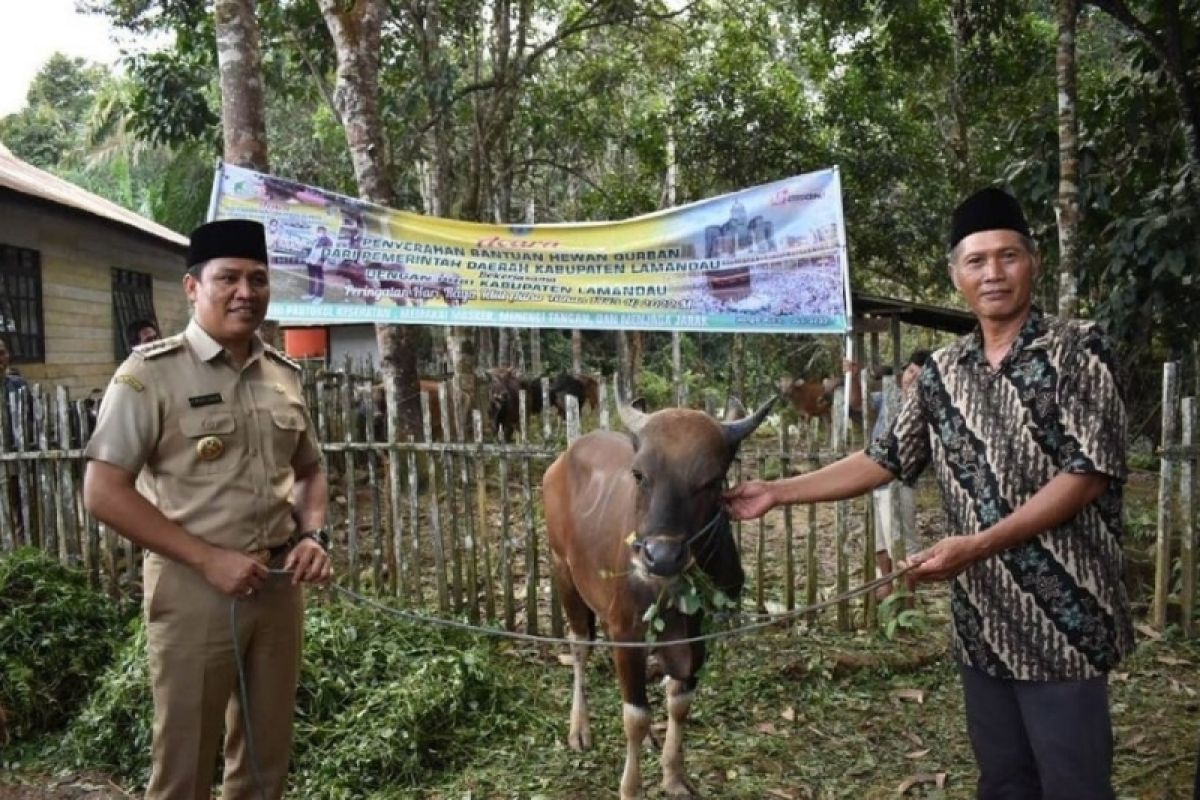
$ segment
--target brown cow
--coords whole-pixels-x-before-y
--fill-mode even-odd
[[[442,424],[442,418],[439,393],[440,380],[421,378],[419,382],[419,391],[427,396],[430,410],[431,422],[431,434],[434,441],[444,440]],[[387,436],[387,418],[386,395],[383,384],[378,383],[371,385],[372,405],[372,429],[374,437],[377,441],[385,441]]]
[[[829,377],[821,380],[812,380],[783,378],[780,382],[780,391],[787,399],[802,420],[817,418],[823,419],[827,424],[831,421],[833,395],[839,384],[836,378]]]
[[[516,432],[521,428],[519,394],[523,389],[526,393],[527,415],[541,414],[543,406],[542,392],[540,378],[524,378],[511,367],[496,367],[481,373],[480,377],[489,383],[488,417],[491,422],[497,438],[507,442],[512,442]]]
[[[633,436],[598,430],[577,439],[546,471],[543,482],[546,521],[556,586],[575,638],[594,638],[597,613],[614,642],[645,642],[647,609],[689,569],[698,567],[715,586],[731,598],[739,595],[745,578],[721,499],[725,476],[741,441],[764,420],[773,399],[744,420],[722,424],[700,411],[670,408],[646,415],[622,400],[619,415]],[[659,633],[656,651],[666,673],[668,724],[662,755],[664,789],[670,798],[693,797],[683,766],[682,736],[697,678],[705,659],[704,643],[670,644],[701,633],[701,615],[659,608],[665,626]],[[616,648],[613,654],[624,703],[623,719],[627,748],[620,790],[622,800],[641,797],[640,751],[650,728],[646,672],[647,648]],[[575,750],[591,746],[584,686],[587,645],[574,644],[574,690],[568,742]]]

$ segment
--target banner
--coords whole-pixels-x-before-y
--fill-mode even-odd
[[[269,317],[287,325],[377,322],[486,326],[746,332],[840,333],[849,330],[849,286],[838,170],[826,170],[619,222],[503,226],[460,222],[393,210],[223,163],[217,169],[209,218],[254,218],[266,226],[272,283]]]

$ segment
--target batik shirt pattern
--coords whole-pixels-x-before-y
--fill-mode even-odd
[[[994,371],[985,359],[979,330],[934,353],[923,370],[916,391],[908,394],[892,427],[867,449],[868,456],[908,483],[932,464],[941,490],[950,535],[969,535],[984,531],[1017,509],[1059,473],[1101,473],[1111,478],[1106,491],[1070,521],[969,567],[952,582],[953,648],[957,660],[997,678],[1028,680],[1065,680],[1095,677],[1112,669],[1133,646],[1132,624],[1123,582],[1122,523],[1126,419],[1112,348],[1095,324],[1047,318],[1034,309],[1003,362]]]

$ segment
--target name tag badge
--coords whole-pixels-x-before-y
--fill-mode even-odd
[[[212,405],[220,404],[223,402],[222,397],[219,393],[210,394],[190,397],[188,399],[189,403],[192,408],[197,408]]]

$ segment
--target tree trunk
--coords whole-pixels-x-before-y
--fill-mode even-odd
[[[385,0],[319,0],[320,8],[334,43],[337,60],[334,100],[343,124],[360,194],[365,199],[384,206],[394,205],[394,192],[388,172],[382,121],[379,114],[379,71],[382,26],[387,8]],[[381,324],[375,326],[383,378],[390,384],[400,410],[400,430],[393,432],[396,436],[420,434],[421,426],[417,357],[417,337],[411,327]]]
[[[483,406],[474,401],[487,393],[477,392],[475,375],[477,363],[474,337],[471,329],[460,326],[453,326],[446,329],[446,351],[453,375],[454,386],[460,397],[459,405],[463,414],[464,429],[459,435],[464,441],[468,440],[467,431],[471,430],[470,413],[476,406],[481,412],[485,410]]]
[[[644,351],[644,333],[639,330],[629,331],[629,371],[630,385],[636,388],[639,384],[639,377],[643,361]]]
[[[573,373],[578,374],[582,372],[583,349],[582,331],[574,328],[571,332],[571,369]]]
[[[265,172],[269,169],[259,29],[255,15],[255,0],[215,0],[214,16],[221,95],[223,146],[223,158],[228,163]]]
[[[261,63],[261,47],[254,0],[217,0],[214,7],[214,22],[218,61],[221,98],[223,144],[223,160],[227,163],[264,172],[269,171],[268,145],[265,118],[265,102]],[[261,339],[274,346],[279,347],[279,324],[272,320],[265,320],[259,328]]]
[[[948,144],[953,158],[951,172],[957,192],[961,196],[971,191],[974,182],[972,176],[967,105],[964,95],[964,81],[962,64],[964,48],[971,34],[969,27],[967,4],[965,0],[953,0],[951,7],[953,75],[949,84],[950,127]]]
[[[745,403],[745,334],[735,333],[733,337],[732,370],[730,393],[740,402]]]
[[[510,329],[506,327],[499,327],[496,332],[497,344],[497,365],[503,367],[512,366],[510,343]]]
[[[1076,54],[1075,40],[1079,10],[1079,0],[1057,0],[1058,40],[1056,58],[1056,76],[1058,107],[1060,178],[1056,211],[1059,240],[1059,280],[1058,315],[1065,318],[1078,316],[1078,255],[1077,234],[1081,216],[1079,198],[1079,137],[1077,109]]]

